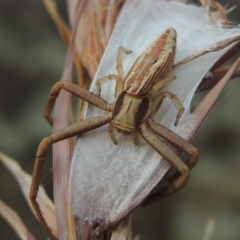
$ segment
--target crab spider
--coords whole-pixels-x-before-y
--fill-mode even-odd
[[[38,148],[37,153],[30,192],[30,199],[38,217],[47,230],[51,232],[43,216],[37,201],[37,194],[42,173],[42,170],[48,147],[52,144],[65,139],[82,134],[100,127],[106,124],[109,124],[108,130],[113,143],[117,145],[117,140],[114,134],[115,129],[124,134],[134,134],[134,144],[138,145],[138,134],[142,135],[146,142],[176,169],[178,172],[171,177],[169,186],[154,194],[161,198],[165,197],[184,187],[188,180],[190,175],[190,169],[196,164],[198,157],[198,151],[195,147],[175,133],[155,122],[152,117],[159,109],[164,98],[169,97],[178,109],[178,113],[174,124],[177,125],[184,111],[184,107],[175,95],[169,91],[161,92],[162,88],[172,81],[176,79],[176,76],[170,74],[173,66],[176,50],[176,32],[173,28],[169,28],[144,52],[137,59],[125,77],[122,65],[122,53],[129,54],[132,52],[122,47],[119,47],[116,63],[118,75],[109,75],[98,80],[97,83],[98,94],[95,94],[72,83],[62,81],[55,84],[51,90],[45,111],[45,117],[52,126],[53,121],[50,115],[56,99],[62,89],[67,91],[95,106],[107,112],[105,115],[83,120],[60,130],[43,139]],[[100,97],[101,91],[101,85],[112,80],[116,80],[115,102],[110,104],[105,100]],[[165,140],[190,155],[190,158],[185,162],[179,157],[165,141]]]

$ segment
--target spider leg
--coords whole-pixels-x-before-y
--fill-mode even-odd
[[[190,169],[194,167],[196,164],[198,160],[199,152],[197,148],[196,148],[190,143],[189,142],[167,128],[157,123],[151,118],[150,118],[146,121],[151,130],[172,144],[185,152],[190,155],[190,157],[186,162],[186,163]]]
[[[53,125],[53,120],[51,116],[51,113],[55,102],[61,90],[63,89],[90,103],[97,107],[109,112],[111,111],[111,106],[108,102],[101,98],[100,98],[95,94],[85,89],[84,89],[73,83],[64,81],[60,81],[56,83],[55,83],[50,92],[48,100],[45,108],[44,115],[44,116],[48,122],[52,125]]]
[[[164,140],[159,138],[150,130],[149,129],[146,122],[145,122],[140,125],[139,130],[144,139],[148,142],[151,147],[153,148],[166,160],[181,174],[174,178],[174,180],[170,182],[169,186],[168,186],[153,194],[143,203],[143,206],[146,206],[167,196],[177,191],[185,186],[189,179],[190,175],[190,169],[174,151],[168,146]]]
[[[118,49],[118,55],[116,59],[116,66],[118,75],[114,74],[111,74],[100,79],[96,81],[97,90],[98,92],[98,96],[100,96],[101,92],[101,85],[107,82],[112,80],[116,80],[115,96],[115,100],[119,96],[123,89],[124,79],[124,75],[122,63],[122,53],[129,54],[133,52],[130,50],[125,49],[124,47],[120,46]]]
[[[104,116],[91,118],[73,124],[54,133],[47,137],[42,140],[38,148],[33,172],[32,179],[29,196],[33,207],[37,215],[39,220],[43,225],[47,231],[51,233],[51,229],[46,222],[37,200],[37,195],[41,180],[42,173],[43,171],[43,167],[46,156],[47,151],[49,146],[52,144],[71,137],[76,136],[100,127],[104,125],[110,121],[110,115],[106,115]]]
[[[97,80],[96,83],[98,94],[99,98],[101,94],[101,85],[107,82],[112,80],[116,80],[115,97],[116,99],[122,91],[123,89],[123,79],[119,76],[114,74],[110,74],[110,75],[104,77]]]
[[[114,128],[112,124],[110,123],[108,128],[109,134],[113,143],[116,145],[117,145],[117,141],[114,134]]]
[[[133,141],[135,145],[139,145],[139,141],[138,132],[136,129],[133,133]]]
[[[172,93],[167,91],[163,92],[160,92],[157,97],[153,97],[155,96],[155,92],[153,90],[150,96],[150,100],[151,100],[153,105],[152,106],[152,114],[156,113],[165,97],[169,97],[178,109],[179,111],[177,115],[176,119],[174,123],[175,127],[178,124],[179,120],[181,117],[185,109],[180,101],[175,94]]]
[[[189,62],[195,59],[212,52],[216,52],[221,50],[228,46],[232,43],[239,41],[239,36],[235,36],[237,37],[232,37],[218,42],[212,45],[211,45],[205,50],[200,51],[193,54],[183,59],[177,63],[173,66],[172,70],[174,70],[182,65],[184,65]]]
[[[124,81],[125,78],[122,64],[122,53],[129,54],[133,52],[130,50],[125,49],[124,47],[120,46],[118,49],[118,55],[116,61],[116,66],[118,74]]]
[[[168,84],[176,79],[176,76],[174,75],[170,75],[170,76],[162,80],[153,86],[153,91],[157,92],[162,88]]]
[[[173,132],[169,129],[159,124],[155,123],[153,119],[149,118],[146,122],[150,129],[161,137],[174,145],[185,152],[190,155],[189,159],[185,162],[190,169],[193,168],[196,164],[198,160],[199,152],[197,148],[196,148],[190,143]],[[160,191],[153,194],[148,197],[143,204],[143,206],[146,206],[156,201],[161,198],[162,193],[162,189]],[[177,172],[169,179],[167,179],[170,183],[175,181],[179,176],[179,172]]]

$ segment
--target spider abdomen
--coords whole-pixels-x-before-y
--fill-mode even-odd
[[[174,28],[169,28],[158,38],[155,41],[142,55],[140,55],[129,71],[125,79],[124,86],[125,91],[134,95],[146,95],[150,90],[151,92],[152,87],[160,81],[168,76],[172,68],[176,52],[176,42],[177,34]]]

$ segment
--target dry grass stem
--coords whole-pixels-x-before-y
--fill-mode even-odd
[[[12,174],[16,179],[20,186],[24,196],[29,205],[33,212],[35,214],[29,199],[29,192],[31,181],[31,175],[27,174],[20,166],[18,162],[1,152],[0,153],[0,160],[4,165]],[[44,213],[46,220],[53,231],[53,235],[58,236],[57,226],[56,221],[55,210],[54,206],[52,202],[47,195],[43,187],[40,187],[39,193],[38,196],[38,201],[41,208]],[[12,221],[13,226],[14,225],[14,221]],[[16,219],[17,221],[18,223],[18,219]],[[5,218],[5,213],[4,216]]]
[[[208,222],[207,222],[204,234],[203,240],[211,240],[211,238],[213,234],[216,223],[216,219],[214,217],[210,217],[212,218],[209,218]]]
[[[0,213],[5,219],[12,227],[18,235],[22,240],[34,240],[36,239],[28,230],[21,219],[17,213],[3,202],[0,199]]]

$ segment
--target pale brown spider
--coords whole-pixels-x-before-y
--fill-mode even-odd
[[[95,94],[72,83],[62,81],[55,84],[51,90],[45,111],[45,117],[52,126],[53,120],[50,116],[56,99],[62,89],[67,91],[95,106],[107,112],[104,116],[95,117],[78,122],[60,130],[43,139],[38,148],[37,153],[30,192],[30,199],[38,217],[48,231],[51,232],[43,216],[39,206],[36,200],[42,174],[42,170],[48,147],[52,144],[65,139],[77,136],[100,127],[108,123],[109,127],[108,129],[113,143],[117,145],[117,140],[114,135],[114,128],[125,134],[134,134],[134,143],[138,145],[138,134],[141,134],[148,144],[154,149],[178,171],[169,179],[170,184],[155,194],[159,197],[166,197],[186,185],[190,175],[190,169],[196,164],[198,157],[198,150],[192,145],[181,137],[158,123],[155,123],[152,117],[158,110],[161,105],[164,98],[169,97],[173,102],[179,111],[175,121],[176,126],[184,110],[184,108],[176,96],[172,93],[167,91],[161,92],[162,88],[175,79],[176,77],[170,74],[172,70],[176,51],[176,32],[173,28],[169,28],[144,52],[137,59],[125,77],[124,76],[122,64],[122,53],[130,54],[131,52],[119,46],[118,54],[116,62],[118,75],[109,75],[97,81],[98,94]],[[116,81],[115,102],[110,104],[105,100],[100,97],[101,89],[101,84],[114,79]],[[217,51],[227,46],[237,40],[233,38],[229,41],[223,41],[206,51],[200,52],[185,59],[178,63],[175,67],[188,62],[209,52]],[[182,151],[190,155],[190,157],[185,163],[174,151],[164,140],[165,140]]]

